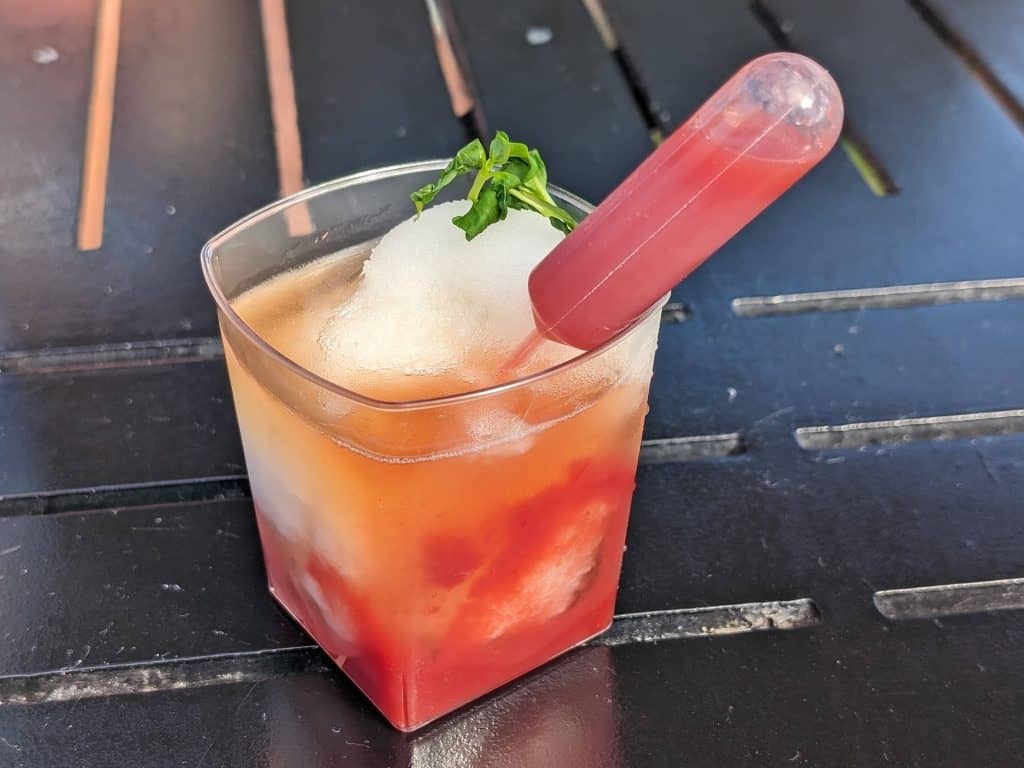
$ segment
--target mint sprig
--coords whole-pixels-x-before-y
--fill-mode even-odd
[[[453,223],[464,231],[467,240],[471,240],[490,225],[506,218],[509,208],[534,211],[548,218],[553,226],[565,233],[571,232],[577,223],[573,216],[559,206],[547,191],[547,170],[539,152],[520,142],[512,142],[504,131],[497,131],[487,151],[478,138],[459,150],[443,171],[436,182],[424,186],[412,193],[411,198],[419,215],[443,188],[460,176],[475,170],[476,176],[467,196],[473,204],[465,214],[453,218]]]

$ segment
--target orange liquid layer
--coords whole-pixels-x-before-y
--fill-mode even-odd
[[[412,730],[521,675],[605,629],[611,621],[624,543],[658,317],[616,350],[616,359],[576,371],[573,379],[553,380],[445,409],[393,413],[304,394],[292,380],[253,375],[253,352],[229,337],[226,352],[253,491],[270,585],[273,593],[397,729]],[[290,302],[287,282],[260,296],[260,287],[235,304],[245,319],[283,351],[301,359],[307,350],[313,302]],[[373,382],[391,392],[415,392],[448,386],[439,380],[402,377]]]

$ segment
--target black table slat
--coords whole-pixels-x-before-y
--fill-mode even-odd
[[[1010,98],[1015,101],[1018,114],[1024,113],[1024,47],[1020,44],[1024,36],[1024,7],[1014,0],[973,0],[967,4],[953,0],[928,0],[926,7],[937,13],[939,17],[967,46],[972,54],[984,64],[991,73],[1009,92]]]
[[[73,242],[94,20],[87,10],[55,18],[42,11],[24,14],[3,27],[9,64],[0,80],[5,102],[18,105],[0,129],[7,179],[0,200],[0,222],[6,235],[0,247],[0,348],[18,349],[217,334],[214,313],[198,269],[198,248],[211,234],[278,195],[258,5],[232,1],[183,7],[159,3],[127,3],[123,12],[104,244],[97,252],[78,253]],[[451,112],[423,7],[394,3],[393,9],[296,2],[288,4],[300,125],[308,177],[316,182],[362,168],[450,154],[465,140],[462,127]],[[61,58],[50,64],[35,63],[32,48],[55,47]]]
[[[0,518],[0,578],[0,612],[5,618],[0,634],[0,676],[65,668],[86,667],[304,645],[310,642],[298,627],[276,608],[267,590],[251,504],[245,500],[197,505],[172,505],[65,515]]]
[[[802,51],[819,59],[837,78],[850,114],[883,159],[901,188],[923,200],[961,204],[974,196],[995,197],[999,189],[1008,190],[1016,165],[1006,166],[1006,148],[1021,144],[1019,132],[951,50],[925,25],[908,3],[890,3],[885,0],[837,0],[826,5],[809,0],[767,0],[767,6],[788,25],[790,40]],[[976,197],[971,205],[956,208],[962,215],[982,206]],[[938,185],[940,181],[957,184]]]
[[[1020,673],[1012,658],[1023,625],[1021,615],[1003,615],[965,621],[890,625],[877,620],[855,632],[839,633],[824,627],[811,631],[615,649],[614,662],[618,724],[625,764],[658,766],[783,765],[870,768],[885,765],[921,767],[1018,764],[1024,754],[1012,711],[1020,705]]]
[[[453,114],[439,66],[424,4],[387,0],[371,3],[339,3],[328,0],[291,0],[286,4],[300,129],[307,178],[314,183],[375,166],[450,156],[466,139],[462,126]]]
[[[640,468],[618,605],[621,612],[809,597],[821,607],[827,622],[852,626],[874,614],[872,595],[875,590],[989,580],[1021,576],[1024,560],[1019,544],[1024,532],[1018,506],[1024,487],[1024,437],[1015,435],[818,452],[778,451],[674,466],[648,466]]]
[[[205,362],[21,376],[0,375],[0,497],[103,486],[174,481],[234,475],[245,471],[224,364],[220,359]]]
[[[341,675],[316,670],[195,689],[0,708],[0,745],[13,768],[33,768],[69,762],[82,766],[154,765],[154,754],[171,757],[168,764],[234,766],[298,764],[314,766],[389,765],[395,768],[430,768],[455,765],[621,768],[632,766],[800,765],[869,768],[888,764],[906,766],[1012,765],[1024,759],[1019,729],[1021,675],[1017,652],[1024,625],[1019,613],[975,619],[890,625],[879,619],[858,635],[842,636],[824,627],[809,631],[583,650],[569,654],[475,705],[410,736],[393,732]],[[939,730],[924,724],[944,722]]]
[[[181,5],[146,0],[124,4],[103,244],[99,251],[78,252],[74,242],[94,25],[93,3],[60,10],[4,0],[0,5],[0,100],[7,106],[0,124],[0,147],[4,176],[0,199],[0,350],[216,334],[215,317],[198,268],[198,250],[205,239],[233,220],[274,198],[277,190],[258,6],[241,0]],[[60,57],[50,63],[37,63],[33,57],[49,45]]]
[[[695,303],[688,322],[662,328],[650,398],[651,407],[646,434],[652,438],[738,431],[748,433],[755,450],[768,444],[791,444],[793,427],[1012,409],[1024,407],[1024,363],[1015,352],[1024,315],[1024,300],[881,310],[813,313],[774,317],[737,317],[719,304]]]
[[[479,101],[490,130],[506,130],[512,138],[539,148],[547,165],[551,181],[597,203],[653,149],[644,121],[610,53],[606,50],[583,5],[576,0],[529,0],[509,4],[492,0],[455,0],[452,4],[473,77],[480,90]],[[532,32],[534,44],[528,42],[528,32]]]
[[[1024,477],[1024,440],[1013,436],[814,454],[778,451],[765,459],[743,456],[688,464],[641,467],[617,610],[631,612],[813,596],[825,610],[827,621],[849,623],[875,614],[871,602],[873,590],[1017,576],[1024,562],[1015,543],[1023,533],[1018,512]],[[258,544],[249,502],[230,501],[63,515],[0,519],[0,550],[18,547],[0,558],[5,639],[0,675],[37,673],[73,665],[92,647],[82,664],[97,665],[286,647],[304,640],[274,607],[263,583]]]
[[[745,62],[773,50],[774,46],[743,0],[726,0],[709,4],[698,0],[677,0],[668,4],[657,0],[603,0],[620,43],[637,71],[652,100],[660,121],[671,127],[679,125]]]

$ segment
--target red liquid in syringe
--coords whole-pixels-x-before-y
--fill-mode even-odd
[[[582,349],[593,349],[622,331],[828,154],[839,136],[843,111],[838,89],[828,73],[812,60],[789,52],[763,56],[746,65],[653,153],[617,189],[533,270],[528,283],[539,335]],[[522,362],[536,345],[526,338],[514,356]]]

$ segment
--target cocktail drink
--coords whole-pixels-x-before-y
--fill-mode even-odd
[[[524,673],[607,628],[612,616],[659,322],[657,307],[610,344],[586,354],[552,343],[504,383],[498,383],[502,361],[531,324],[527,273],[563,236],[542,218],[520,210],[470,242],[448,220],[469,203],[449,202],[401,224],[372,249],[371,241],[336,249],[354,240],[373,241],[393,209],[408,216],[407,194],[441,169],[437,164],[405,167],[328,185],[306,200],[318,228],[307,249],[273,259],[287,203],[260,214],[210,244],[207,264],[216,291],[225,292],[220,308],[225,349],[272,593],[398,729],[411,730]],[[361,204],[365,231],[337,219]],[[582,216],[584,203],[564,197],[563,205]]]
[[[664,293],[823,157],[838,136],[841,108],[832,79],[811,61],[783,53],[746,66],[567,238],[590,209],[585,202],[548,187],[540,154],[498,132],[488,149],[476,140],[447,163],[421,163],[361,174],[318,187],[264,209],[218,235],[204,249],[203,264],[218,310],[271,592],[397,728],[410,731],[509,681],[608,628],[612,618]],[[300,205],[316,225],[309,237],[289,238],[286,218]]]

